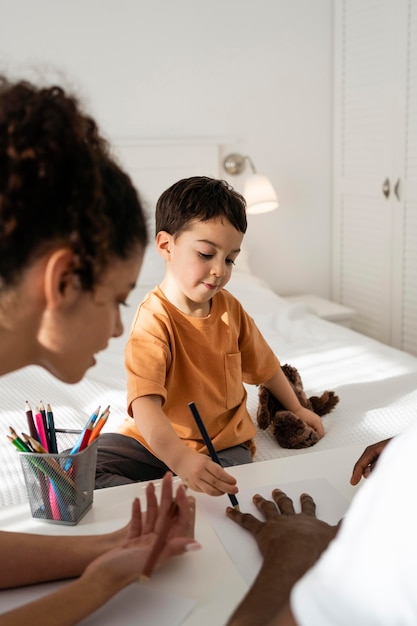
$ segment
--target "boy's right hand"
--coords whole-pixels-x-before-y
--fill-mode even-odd
[[[218,496],[226,494],[236,494],[238,490],[236,479],[224,470],[221,466],[210,459],[207,455],[186,449],[181,456],[181,459],[175,468],[175,472],[188,487],[194,491],[206,493],[213,496]]]

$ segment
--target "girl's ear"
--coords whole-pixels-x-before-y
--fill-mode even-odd
[[[62,248],[53,252],[47,261],[44,276],[44,293],[48,308],[56,309],[70,300],[72,301],[76,293],[79,294],[79,284],[77,276],[74,273],[74,254],[70,249]]]
[[[159,231],[156,236],[155,243],[157,251],[161,255],[164,260],[169,260],[170,256],[170,250],[173,237],[168,232],[164,231]]]

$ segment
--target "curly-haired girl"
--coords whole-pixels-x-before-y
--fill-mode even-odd
[[[94,363],[94,354],[105,348],[110,338],[119,336],[123,329],[119,310],[135,283],[147,242],[146,223],[139,198],[129,178],[113,159],[93,119],[83,113],[77,99],[58,87],[39,88],[27,82],[11,82],[0,76],[0,375],[31,364],[40,365],[66,383],[76,383]],[[46,581],[80,576],[53,594],[0,616],[0,625],[39,624],[68,625],[77,623],[105,602],[118,591],[139,577],[157,535],[157,531],[172,502],[172,480],[169,474],[164,478],[160,507],[151,484],[147,489],[148,520],[143,528],[139,500],[133,502],[131,522],[124,528],[108,535],[63,537],[0,532],[0,552],[2,556],[0,587],[6,588]],[[193,540],[193,502],[180,486],[175,496],[180,512],[158,563],[197,545]]]

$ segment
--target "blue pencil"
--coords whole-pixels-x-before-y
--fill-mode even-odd
[[[78,452],[80,448],[81,443],[82,443],[85,432],[91,425],[92,424],[94,424],[99,414],[100,409],[100,405],[91,415],[88,419],[85,425],[76,441],[71,450],[70,454],[74,454]]]
[[[76,454],[80,451],[80,447],[83,441],[84,435],[87,429],[93,424],[94,424],[98,416],[100,409],[99,405],[97,408],[91,415],[88,419],[84,427],[80,433],[75,443],[70,451],[70,455]],[[64,466],[64,471],[69,471],[72,464],[72,459],[69,458],[66,462]]]
[[[194,402],[192,402],[188,405],[198,427],[205,443],[209,451],[212,460],[222,467],[222,465],[203,422],[202,419]],[[227,494],[233,507],[238,509],[239,505],[238,501],[235,495],[231,494]]]

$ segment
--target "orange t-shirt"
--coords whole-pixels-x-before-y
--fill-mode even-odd
[[[244,443],[250,446],[253,454],[255,450],[253,439],[256,429],[246,407],[247,393],[243,383],[259,384],[272,378],[279,369],[280,363],[251,318],[245,311],[237,299],[224,289],[212,298],[210,314],[206,317],[194,317],[184,314],[166,299],[161,289],[157,287],[145,297],[138,309],[125,350],[125,364],[127,369],[128,415],[116,432],[132,437],[150,449],[132,417],[132,403],[136,398],[148,395],[159,395],[162,399],[162,408],[180,439],[191,448],[199,452],[208,453],[188,406],[189,402],[195,402],[216,450],[221,450]]]

